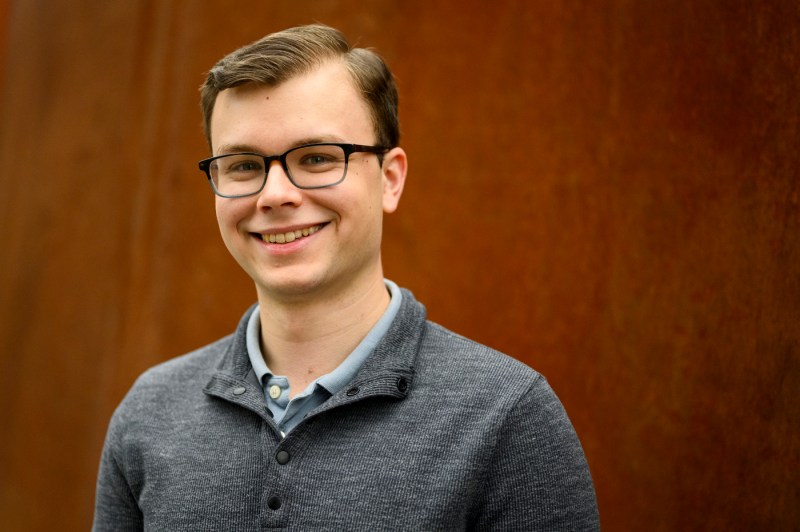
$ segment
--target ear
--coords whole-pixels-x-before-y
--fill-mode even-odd
[[[383,195],[383,211],[386,213],[392,213],[397,209],[403,189],[407,172],[407,156],[403,148],[395,147],[384,155],[382,167]]]

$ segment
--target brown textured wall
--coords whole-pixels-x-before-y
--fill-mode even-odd
[[[196,90],[206,69],[223,54],[270,31],[315,20],[333,25],[385,54],[399,78],[403,143],[411,157],[411,173],[400,211],[387,221],[385,251],[387,275],[415,291],[436,321],[525,361],[546,374],[567,407],[584,444],[596,483],[605,530],[794,529],[800,525],[798,405],[800,320],[800,130],[800,5],[792,2],[610,0],[604,3],[320,1],[298,2],[15,0],[0,8],[3,92],[0,96],[0,218],[3,247],[0,274],[0,524],[18,530],[85,530],[90,523],[96,467],[108,417],[137,374],[149,366],[228,333],[254,296],[250,283],[227,254],[216,233],[212,197],[193,162],[207,155],[200,132]]]

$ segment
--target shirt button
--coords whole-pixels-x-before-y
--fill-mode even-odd
[[[268,507],[273,510],[278,510],[281,506],[281,502],[280,498],[276,496],[273,496],[268,499],[267,504]]]
[[[234,395],[241,395],[245,393],[246,392],[246,388],[242,387],[237,387],[232,390]]]
[[[277,461],[280,465],[284,465],[288,463],[290,459],[290,456],[288,452],[284,450],[280,450],[276,455],[276,459]]]
[[[269,387],[269,396],[273,399],[277,399],[281,396],[282,392],[282,389],[277,385],[273,385]]]

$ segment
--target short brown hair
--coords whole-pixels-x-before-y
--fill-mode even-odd
[[[393,75],[381,57],[372,50],[352,47],[344,35],[336,29],[323,25],[316,24],[296,27],[268,35],[231,53],[219,61],[209,72],[201,90],[201,103],[204,131],[208,142],[211,147],[210,122],[217,96],[223,90],[247,83],[276,86],[293,77],[306,73],[327,60],[341,58],[370,109],[378,145],[390,148],[399,145],[398,96]]]

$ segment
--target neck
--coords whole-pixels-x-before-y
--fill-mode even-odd
[[[265,360],[273,374],[286,376],[289,380],[292,396],[301,391],[316,378],[332,371],[351,353],[381,317],[388,305],[390,298],[381,275],[375,280],[357,289],[326,298],[309,298],[303,301],[287,301],[268,297],[259,291],[261,330],[261,345]]]

